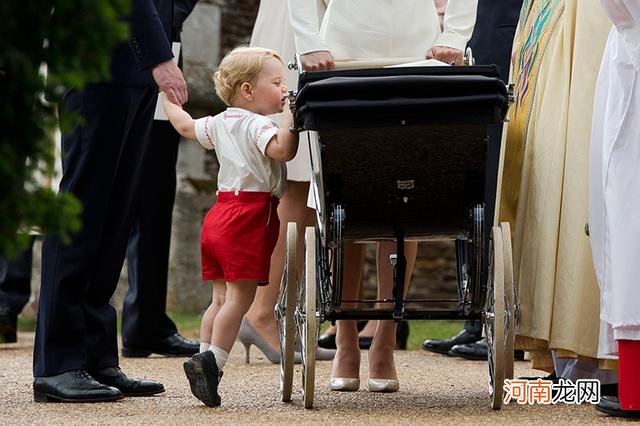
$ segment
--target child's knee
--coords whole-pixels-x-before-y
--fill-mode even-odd
[[[226,300],[226,295],[222,294],[214,294],[212,298],[212,305],[217,308],[221,308],[224,304]]]

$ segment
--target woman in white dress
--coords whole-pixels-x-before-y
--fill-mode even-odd
[[[618,356],[619,400],[604,397],[596,408],[611,415],[626,417],[640,417],[640,290],[637,266],[640,262],[640,223],[637,213],[640,209],[640,0],[600,0],[614,25],[609,35],[600,71],[595,97],[590,158],[590,211],[589,224],[593,257],[597,276],[601,290],[601,322],[599,356],[605,357]]]
[[[444,19],[444,30],[441,31],[440,22],[434,1],[420,0],[332,0],[326,5],[323,0],[289,0],[290,17],[294,32],[297,51],[301,54],[301,62],[304,70],[311,71],[335,68],[334,59],[407,57],[434,58],[447,63],[461,63],[464,49],[473,31],[478,0],[449,0]],[[399,386],[393,358],[396,324],[392,321],[379,321],[369,353],[369,390],[376,392],[393,392],[398,390]],[[338,321],[336,341],[337,351],[334,361],[330,389],[341,391],[356,391],[360,384],[359,375],[360,353],[358,345],[358,334],[355,321]],[[344,279],[343,299],[352,300],[357,298],[362,271],[363,247],[357,244],[345,244]],[[379,243],[378,248],[378,299],[390,298],[393,280],[391,266],[388,261],[390,254],[395,253],[395,243]],[[405,254],[407,261],[407,285],[416,255],[417,243],[406,243]]]
[[[296,157],[287,164],[287,191],[280,201],[278,208],[278,213],[281,225],[279,239],[272,256],[269,285],[258,288],[254,302],[243,320],[238,338],[244,344],[247,351],[247,360],[249,346],[253,344],[261,350],[270,361],[276,363],[280,362],[279,335],[274,314],[274,307],[277,300],[284,267],[284,255],[287,223],[294,222],[298,223],[299,247],[302,243],[305,227],[314,225],[315,214],[313,210],[307,207],[307,198],[311,173],[311,169],[308,146],[300,144]],[[295,53],[293,34],[289,19],[287,0],[261,0],[251,39],[250,45],[269,48],[279,52],[285,61],[293,60]],[[297,71],[286,69],[286,84],[291,89],[297,88]],[[318,348],[317,359],[332,359],[334,352]]]

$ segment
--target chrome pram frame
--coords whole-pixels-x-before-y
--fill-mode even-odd
[[[461,230],[454,227],[443,232],[425,232],[418,223],[416,229],[399,222],[386,224],[383,230],[374,223],[371,228],[352,233],[349,224],[350,206],[336,202],[345,184],[334,185],[323,167],[327,167],[327,146],[323,142],[323,137],[339,139],[346,130],[337,128],[320,131],[307,131],[305,137],[310,153],[313,174],[311,187],[317,215],[316,227],[308,227],[305,232],[305,270],[301,286],[297,281],[297,225],[292,223],[288,224],[285,267],[279,300],[275,310],[281,332],[281,388],[283,401],[290,401],[293,377],[293,352],[297,329],[302,348],[302,374],[304,406],[308,408],[313,406],[315,374],[315,356],[319,324],[323,322],[347,319],[383,319],[399,321],[405,319],[483,319],[489,346],[489,384],[492,408],[501,408],[503,379],[513,377],[513,345],[517,303],[511,255],[510,225],[503,223],[487,232],[484,210],[486,191],[482,188],[483,196],[466,211],[451,213],[459,220],[466,215],[468,226]],[[403,251],[405,239],[425,240],[442,238],[455,239],[458,289],[458,310],[435,310],[406,309],[407,303],[424,302],[440,303],[444,300],[405,300],[402,292],[407,267]],[[343,242],[396,240],[397,254],[390,260],[394,266],[393,300],[342,300]],[[418,185],[414,179],[396,179],[397,191],[393,188],[393,200],[388,203],[393,212],[386,219],[401,211],[407,225],[411,220],[420,222],[409,209],[414,201],[411,191]],[[449,126],[445,116],[442,123],[424,123],[401,115],[390,118],[393,131],[410,134],[421,126],[431,130]],[[456,75],[497,74],[496,67],[436,67],[426,73],[438,77],[440,72],[453,83]],[[358,78],[357,71],[302,73],[299,87],[333,77]],[[301,90],[290,96],[297,131],[307,130],[319,124],[304,121],[299,103]],[[345,309],[341,305],[349,302],[366,303],[393,302],[393,308]],[[487,123],[476,124],[465,129],[459,123],[456,128],[461,137],[478,137],[478,131]],[[483,131],[481,146],[475,146],[473,159],[486,153],[486,132]],[[404,76],[422,75],[424,69],[406,69]],[[504,97],[510,101],[513,97],[511,88],[502,86]],[[371,74],[385,76],[389,70],[369,70]],[[481,158],[482,170],[486,173],[486,158]],[[505,120],[506,107],[499,118]],[[405,211],[397,206],[409,206]],[[362,122],[354,127],[364,127]]]

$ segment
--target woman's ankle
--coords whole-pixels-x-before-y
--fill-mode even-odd
[[[360,351],[357,345],[355,347],[347,348],[338,348],[334,357],[332,368],[332,378],[359,378],[360,360]]]

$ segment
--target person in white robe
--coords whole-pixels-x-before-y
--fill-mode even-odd
[[[640,221],[637,216],[640,209],[640,0],[600,0],[614,24],[607,42],[596,88],[590,154],[590,197],[589,227],[594,264],[601,291],[599,357],[618,357],[619,401],[614,398],[603,398],[596,408],[613,416],[640,417],[640,289],[637,266],[640,262]]]
[[[294,30],[296,48],[303,70],[310,71],[333,69],[337,59],[414,58],[439,60],[446,63],[461,64],[465,47],[471,36],[474,27],[478,0],[449,0],[444,17],[444,29],[442,30],[434,1],[416,0],[317,0],[289,0],[290,21]],[[369,353],[369,390],[376,392],[394,392],[400,388],[393,358],[396,324],[392,321],[379,321]],[[358,345],[358,333],[355,321],[338,321],[336,340],[337,351],[334,361],[330,389],[341,391],[353,391],[359,388],[360,351]],[[343,300],[357,300],[362,275],[363,247],[357,244],[345,244],[344,279]],[[390,298],[393,281],[393,272],[388,260],[389,255],[396,252],[395,243],[379,243],[378,248],[378,299]],[[413,242],[405,244],[407,284],[415,261],[417,244]]]

